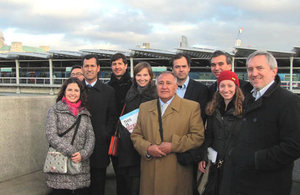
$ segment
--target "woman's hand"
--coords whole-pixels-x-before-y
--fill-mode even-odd
[[[78,152],[74,153],[72,156],[72,160],[74,163],[78,163],[82,160],[81,157],[80,153]]]
[[[198,165],[198,169],[203,173],[205,173],[206,163],[205,161],[200,161]]]

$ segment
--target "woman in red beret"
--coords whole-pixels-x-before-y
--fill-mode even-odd
[[[226,188],[231,180],[225,170],[229,170],[228,167],[231,166],[229,158],[230,158],[230,149],[233,145],[235,140],[238,135],[239,127],[243,110],[243,106],[244,96],[239,86],[239,80],[236,74],[230,71],[222,71],[219,76],[217,83],[218,89],[215,93],[211,102],[209,102],[206,108],[206,113],[208,117],[207,126],[205,133],[205,141],[202,148],[202,160],[199,164],[198,168],[203,173],[209,169],[209,176],[207,185],[204,192],[199,193],[201,194],[222,195],[226,194],[227,189]],[[208,167],[208,163],[211,165]]]

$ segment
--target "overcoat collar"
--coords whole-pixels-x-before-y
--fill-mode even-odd
[[[104,82],[103,84],[101,80],[98,79],[100,78],[97,78],[97,82],[96,83],[92,88],[100,92],[104,91],[103,90],[103,88]],[[83,81],[83,84],[85,87],[87,89],[85,81]]]
[[[246,108],[245,112],[247,113],[257,109],[261,107],[264,100],[270,97],[280,86],[280,80],[278,76],[277,78],[276,76],[275,81],[263,95],[256,101],[254,101],[254,99],[251,93],[249,94],[248,95],[246,103]]]
[[[120,77],[122,78],[118,79],[117,78],[114,73],[111,74],[111,78],[110,83],[120,83],[129,82],[127,81],[131,80],[131,78],[128,72],[127,71]]]
[[[180,111],[180,107],[182,99],[183,98],[180,98],[176,93],[175,96],[171,103],[170,104],[167,108],[164,114],[163,113],[163,118],[164,118],[170,114],[174,112],[178,112]],[[149,111],[153,112],[157,114],[158,114],[157,107],[157,98],[154,102],[153,100],[153,107],[152,105]]]

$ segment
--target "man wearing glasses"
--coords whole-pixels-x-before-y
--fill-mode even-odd
[[[77,65],[73,65],[75,66],[72,66],[70,77],[75,77],[79,79],[81,82],[84,78],[82,71],[81,66]]]

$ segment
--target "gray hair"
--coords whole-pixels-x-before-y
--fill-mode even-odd
[[[270,53],[266,51],[256,51],[254,52],[248,56],[246,63],[247,67],[250,60],[253,60],[251,59],[257,56],[261,56],[262,55],[266,57],[267,63],[270,67],[272,69],[276,68],[278,67],[277,62],[274,56]]]
[[[162,72],[157,76],[155,84],[157,85],[158,83],[158,78],[162,75],[169,74],[173,76],[174,78],[175,83],[177,84],[177,78],[173,72],[167,71],[163,71],[165,72]]]

